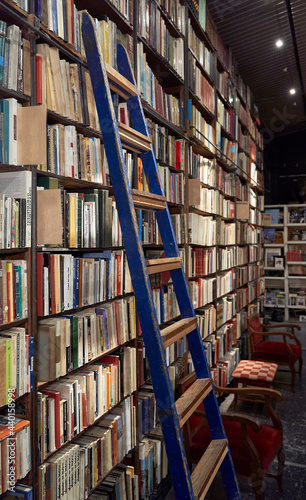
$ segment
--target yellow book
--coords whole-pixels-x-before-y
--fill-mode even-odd
[[[69,247],[76,248],[77,246],[77,233],[76,229],[77,225],[76,216],[76,209],[77,203],[76,199],[77,193],[70,193],[69,196]]]
[[[100,20],[101,34],[101,48],[104,60],[105,63],[109,63],[109,40],[108,25],[107,21],[103,20],[101,22]]]
[[[13,284],[13,278],[14,280],[13,272],[14,266],[13,268],[13,263],[9,262],[7,262],[7,286],[8,294],[7,292],[8,312],[8,321],[10,322],[14,321],[14,298],[13,289],[14,291]]]

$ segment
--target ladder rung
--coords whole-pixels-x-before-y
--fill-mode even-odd
[[[211,442],[192,473],[191,478],[194,495],[195,500],[202,500],[205,496],[215,476],[218,471],[223,460],[228,452],[227,441],[226,439],[219,439]]]
[[[133,199],[134,205],[137,207],[149,210],[160,210],[166,208],[166,199],[164,196],[158,195],[151,193],[134,189],[132,189],[131,192]]]
[[[145,135],[122,123],[118,122],[119,133],[122,144],[131,149],[137,152],[141,153],[146,152],[151,150],[151,139]]]
[[[168,271],[181,268],[181,264],[182,258],[180,257],[175,257],[173,258],[151,259],[146,261],[148,273],[149,275],[166,271]]]
[[[212,378],[203,378],[201,379],[197,379],[182,395],[176,402],[176,407],[181,427],[182,427],[189,418],[207,395],[211,391],[212,385]]]
[[[180,320],[161,330],[161,335],[163,342],[164,348],[165,348],[172,344],[176,341],[181,339],[196,328],[197,320],[196,316],[191,318],[187,318]]]
[[[110,88],[121,96],[125,99],[127,99],[132,96],[137,96],[137,90],[135,86],[128,80],[122,75],[108,64],[105,63]]]

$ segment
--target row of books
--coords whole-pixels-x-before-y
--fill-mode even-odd
[[[0,353],[2,372],[0,391],[0,407],[5,405],[26,393],[30,392],[33,388],[33,357],[34,347],[33,340],[23,327],[15,327],[8,330],[5,330],[0,333]]]
[[[109,176],[107,160],[105,154],[103,145],[100,140],[94,137],[89,138],[80,133],[78,133],[76,127],[72,125],[55,124],[53,125],[47,125],[47,165],[40,165],[40,170],[68,177],[76,178],[105,185],[109,185]]]
[[[248,287],[248,299],[250,303],[264,293],[265,289],[265,282],[264,278],[260,278],[252,282],[249,282]]]
[[[138,433],[139,441],[141,441],[144,436],[149,433],[153,430],[156,424],[157,418],[157,413],[156,402],[152,384],[147,383],[139,389],[138,394]]]
[[[216,246],[208,249],[202,248],[193,248],[189,246],[188,248],[189,260],[189,265],[188,267],[190,276],[195,277],[199,276],[203,276],[217,272],[217,251]]]
[[[99,485],[89,497],[89,500],[98,500],[102,498],[112,500],[137,500],[139,497],[139,479],[133,466],[123,463],[119,463],[107,476]]]
[[[188,173],[194,178],[198,179],[205,184],[209,186],[216,187],[216,164],[214,160],[210,160],[206,158],[199,154],[193,152],[192,148],[189,148]]]
[[[139,5],[139,15],[138,32],[149,44],[155,51],[168,61],[168,62],[183,79],[184,72],[184,41],[182,37],[174,38],[171,34],[167,27],[166,23],[160,10],[155,2],[148,2],[145,0],[140,0]]]
[[[8,415],[0,415],[0,462],[1,466],[0,487],[0,492],[3,493],[8,490],[13,488],[15,483],[25,477],[31,469],[31,436],[30,422],[16,417],[13,413],[13,407],[8,410]]]
[[[191,244],[207,246],[211,246],[216,244],[216,221],[210,216],[203,216],[196,214],[192,212],[189,212],[188,217],[188,242]]]
[[[222,219],[218,218],[217,217],[216,232],[216,244],[219,245],[234,245],[236,242],[236,228],[235,223],[228,223]]]
[[[39,468],[39,490],[47,495],[55,496],[59,498],[67,492],[71,498],[84,500],[97,485],[110,471],[116,465],[121,462],[123,458],[136,444],[135,420],[135,409],[132,395],[118,405],[109,413],[98,420],[80,436],[76,438],[62,450],[55,453],[43,464]]]
[[[155,123],[151,120],[147,119],[147,125],[150,137],[151,137],[153,149],[157,160],[179,170],[183,170],[184,166],[185,142],[183,139],[178,139],[174,136],[170,134],[167,128]]]
[[[35,16],[39,18],[40,20],[48,29],[78,50],[78,12],[73,1],[69,0],[61,2],[57,0],[54,2],[43,2],[43,0],[35,0]]]
[[[231,108],[226,108],[224,105],[223,101],[220,100],[222,99],[217,98],[217,115],[219,124],[224,128],[226,132],[228,132],[235,140],[236,138],[238,122],[238,118],[233,109]]]
[[[139,232],[140,238],[143,244],[161,244],[161,240],[159,232],[156,218],[155,213],[151,212],[147,210],[140,209],[136,209],[136,217],[138,221],[139,227]],[[171,214],[171,219],[174,231],[176,238],[178,244],[183,244],[185,241],[185,220],[183,214]]]
[[[234,317],[238,309],[237,298],[237,294],[229,294],[228,296],[224,297],[217,301],[216,310],[216,327],[218,328],[226,322]]]
[[[197,108],[193,105],[191,100],[189,100],[188,114],[188,118],[190,123],[190,129],[191,135],[201,142],[207,148],[215,154],[215,147],[216,139],[215,130],[210,124],[206,122],[201,113]]]
[[[237,288],[241,287],[242,286],[248,282],[248,275],[249,277],[248,270],[248,266],[246,265],[244,266],[240,266],[236,268],[236,280]]]
[[[215,55],[207,48],[202,40],[197,36],[195,31],[192,26],[190,19],[188,17],[188,45],[192,52],[196,57],[201,65],[205,70],[210,77],[214,80],[215,72]]]
[[[237,322],[235,318],[229,321],[224,325],[216,332],[217,338],[221,339],[220,340],[219,347],[218,359],[222,359],[231,348],[236,344],[237,340]]]
[[[50,318],[38,322],[38,340],[37,351],[39,356],[38,361],[38,381],[45,382],[53,380],[87,364],[108,351],[136,337],[136,318],[134,296],[128,298],[109,303],[102,307],[69,316]]]
[[[226,248],[218,248],[218,270],[223,271],[221,270],[226,270],[237,265],[237,247],[230,247]]]
[[[240,355],[239,348],[233,347],[226,352],[224,356],[220,357],[217,361],[216,369],[217,373],[218,381],[221,387],[226,387],[231,382],[232,374],[235,369],[240,361]]]
[[[4,249],[29,247],[31,244],[31,201],[32,175],[30,171],[25,171],[16,173],[4,172],[0,173],[0,248]]]
[[[168,18],[170,18],[174,24],[183,35],[185,34],[185,10],[183,5],[175,1],[177,0],[156,0],[157,3],[161,8]]]
[[[1,19],[0,24],[0,85],[14,91],[30,96],[31,94],[30,54],[30,42],[22,36],[22,31],[19,26],[13,24],[8,26],[6,22]]]
[[[217,179],[215,188],[216,187],[220,190],[227,195],[232,196],[236,196],[236,189],[237,179],[234,174],[235,173],[229,173],[224,170],[221,166],[217,164]]]
[[[216,215],[220,215],[224,217],[230,218],[234,218],[235,214],[235,206],[234,201],[228,199],[224,197],[224,195],[220,193],[220,191],[214,189],[210,189],[202,186],[200,188],[200,198],[199,203],[194,206],[198,209]]]
[[[260,225],[262,224],[262,218],[260,210],[256,209],[254,209],[250,208],[249,217],[249,221],[251,224]]]
[[[232,103],[236,97],[234,84],[232,82],[227,72],[221,72],[221,74],[218,70],[217,75],[216,82],[216,86],[219,92],[225,100],[226,100],[230,103]]]
[[[260,264],[252,264],[248,266],[248,280],[251,281],[252,281],[259,278],[260,277],[264,276],[264,264],[262,263],[258,263]]]
[[[164,286],[153,288],[152,292],[153,294],[153,298],[157,314],[157,318],[160,325],[179,315],[179,310],[175,292],[172,284],[167,285],[169,286],[163,287]]]
[[[216,142],[215,142],[219,157],[230,167],[233,167],[233,164],[237,166],[237,161],[238,149],[237,144],[233,141],[222,135],[222,131],[220,123],[216,121]]]
[[[249,262],[256,262],[262,260],[264,257],[264,251],[262,247],[258,245],[249,245],[248,250],[249,248]]]
[[[190,53],[189,58],[189,87],[196,96],[207,109],[214,115],[215,109],[215,103],[214,88],[210,84],[203,74],[197,64],[195,59]]]
[[[3,324],[29,317],[28,316],[28,287],[27,264],[27,260],[0,260],[0,324]]]
[[[248,260],[248,250],[247,246],[243,246],[241,247],[237,247],[237,266],[247,264]]]
[[[39,449],[39,463],[43,462],[49,454],[58,449],[65,443],[71,440],[108,411],[136,390],[136,370],[131,370],[131,366],[135,366],[136,360],[136,349],[126,347],[120,350],[119,355],[110,355],[91,365],[81,370],[50,385],[39,392],[38,397]],[[124,402],[127,407],[130,402],[130,397]]]
[[[153,429],[148,436],[142,439],[139,444],[140,479],[140,487],[139,496],[140,500],[144,500],[150,498],[161,481],[166,478],[168,471],[168,462],[160,426],[156,429]]]
[[[239,200],[244,201],[248,201],[249,197],[249,184],[247,183],[243,183],[239,177],[237,177],[236,180],[237,180],[236,185],[236,195],[238,199]]]
[[[38,219],[37,240],[38,246],[48,246],[70,248],[100,248],[113,246],[122,242],[122,238],[115,201],[109,195],[109,191],[95,189],[78,192],[68,192],[62,189],[54,189],[51,182],[52,178],[39,178],[38,184],[43,184],[37,192]]]
[[[71,0],[60,2],[59,0],[47,6],[40,0],[38,0],[35,5],[35,14],[43,23],[46,26],[58,36],[71,45],[78,51],[82,52],[81,29],[81,19],[82,11],[78,11],[74,4]],[[125,1],[121,0],[118,2],[113,2],[124,17],[132,23],[133,21],[133,0]],[[102,47],[108,44],[105,40],[105,28],[100,26],[102,22],[95,19],[96,27],[100,43]],[[109,24],[110,22],[105,15],[107,27],[106,34],[109,30]]]
[[[89,127],[97,131],[100,130],[94,97],[91,84],[89,72],[82,66],[75,63],[70,63],[64,59],[60,59],[59,53],[58,49],[47,44],[37,44],[36,65],[36,104],[46,104],[48,109],[60,115]]]
[[[158,168],[160,176],[162,189],[163,187],[164,194],[168,202],[179,204],[184,204],[185,200],[185,191],[184,174],[181,172],[175,173],[177,172],[171,172],[168,167],[160,165],[159,164]]]
[[[243,288],[243,287],[237,290],[237,310],[240,311],[244,308],[249,304],[248,289],[247,287]]]
[[[121,33],[116,23],[109,19],[107,16],[103,15],[101,19],[94,19],[98,40],[99,40],[104,62],[117,70],[117,46],[119,43],[124,46],[128,54],[131,64],[133,64],[133,41],[131,35]],[[85,57],[85,48],[84,48],[82,35],[80,33],[80,42],[81,52]],[[79,19],[80,31],[82,28],[82,18]],[[121,0],[123,4],[128,4],[128,1]]]
[[[223,274],[216,277],[216,297],[219,297],[224,295],[228,293],[233,290],[236,286],[236,269],[232,269],[227,272]]]
[[[174,96],[165,92],[146,60],[146,54],[145,54],[142,42],[139,42],[137,54],[138,58],[137,71],[137,76],[138,88],[142,98],[161,115],[175,125],[180,127],[182,125],[183,121],[182,115],[183,111],[182,101]]]
[[[201,278],[191,278],[189,281],[189,287],[190,295],[194,308],[196,309],[212,302],[215,298],[216,278],[209,278],[205,279]]]
[[[197,320],[200,333],[201,337],[203,340],[208,336],[213,333],[216,329],[216,321],[217,317],[216,313],[216,309],[214,305],[211,305],[197,312]]]
[[[93,254],[84,254],[82,259],[69,254],[45,253],[37,252],[37,279],[38,301],[38,312],[39,316],[58,313],[72,309],[98,303],[132,291],[128,267],[123,251],[107,251]]]

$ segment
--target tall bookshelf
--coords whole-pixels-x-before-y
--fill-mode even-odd
[[[265,233],[265,286],[266,290],[265,299],[265,306],[268,310],[276,307],[283,310],[285,320],[293,319],[303,321],[305,321],[305,312],[306,308],[305,295],[305,253],[304,249],[306,238],[306,232],[305,213],[306,205],[302,204],[290,204],[288,205],[265,205],[265,213],[271,215],[271,221],[267,219],[264,231]]]
[[[16,416],[23,420],[23,435],[31,428],[31,463],[18,480],[35,488],[35,498],[42,498],[57,465],[71,464],[70,495],[88,497],[108,479],[111,483],[125,475],[130,493],[140,485],[140,499],[167,488],[167,461],[163,451],[161,434],[156,422],[155,406],[141,333],[139,328],[119,224],[91,90],[79,28],[80,10],[87,9],[96,20],[105,62],[116,69],[115,46],[118,41],[124,44],[131,59],[171,215],[213,377],[216,382],[227,383],[235,364],[248,353],[244,334],[247,316],[263,307],[263,263],[261,217],[263,209],[262,142],[258,114],[250,90],[239,76],[233,54],[223,43],[209,14],[199,17],[189,1],[113,2],[109,0],[56,2],[59,10],[54,13],[43,8],[44,2],[4,0],[0,6],[0,20],[20,28],[10,35],[19,77],[12,87],[13,74],[0,87],[1,101],[12,97],[19,104],[17,126],[18,141],[24,145],[26,160],[14,159],[6,143],[2,145],[3,156],[0,166],[0,185],[2,189],[6,172],[25,183],[25,174],[31,185],[31,222],[24,212],[23,192],[16,199],[11,192],[0,192],[11,200],[11,217],[29,222],[18,225],[19,235],[7,221],[0,236],[2,260],[10,264],[15,261],[15,281],[27,271],[27,295],[11,280],[19,294],[0,326],[1,334],[12,328],[24,328],[26,333],[14,332],[27,342],[28,356],[24,368],[29,384],[19,387],[15,406]],[[166,325],[180,317],[169,276],[160,275],[152,284],[161,324]],[[137,211],[146,257],[157,258],[163,251],[154,219],[150,213]],[[191,368],[187,344],[178,343],[166,352],[173,384]],[[125,152],[131,187],[145,191],[146,184],[136,150]],[[97,460],[104,450],[104,461],[91,477],[77,476],[76,470],[84,470],[85,453]],[[111,457],[110,442],[117,425],[125,428],[124,438]],[[145,466],[153,474],[153,451],[160,461],[151,482],[146,482]],[[128,118],[119,98],[114,96],[114,104],[123,121]],[[61,422],[60,415],[74,414],[73,401],[78,401],[82,412]],[[23,66],[19,57],[21,37],[23,41]],[[29,149],[31,133],[36,138],[35,147]],[[1,407],[1,414],[8,414],[7,400]],[[8,34],[0,34],[0,42],[8,40]],[[8,125],[3,122],[4,135]]]

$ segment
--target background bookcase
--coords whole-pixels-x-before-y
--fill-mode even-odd
[[[96,18],[105,62],[116,68],[115,48],[118,41],[124,44],[130,56],[174,225],[213,378],[221,384],[228,383],[237,361],[248,354],[245,332],[247,316],[263,308],[264,278],[263,234],[261,216],[263,209],[263,149],[258,112],[249,88],[241,79],[232,53],[223,43],[208,12],[197,14],[190,1],[87,1],[55,2],[58,11],[46,10],[47,2],[15,2],[7,0],[0,4],[0,20],[20,28],[11,44],[18,73],[15,90],[12,83],[13,75],[5,76],[11,82],[0,86],[1,99],[14,98],[23,108],[23,124],[17,130],[17,143],[23,144],[30,157],[21,162],[3,154],[0,170],[0,181],[3,186],[3,172],[13,173],[17,179],[27,169],[31,174],[32,193],[31,201],[31,244],[9,248],[3,235],[2,260],[27,260],[28,316],[0,324],[1,332],[21,325],[33,339],[32,391],[17,398],[16,414],[31,423],[32,468],[22,481],[34,487],[38,498],[51,473],[48,463],[58,456],[82,467],[84,456],[71,443],[92,447],[91,431],[102,419],[106,427],[110,421],[113,429],[103,436],[104,444],[124,422],[126,440],[117,453],[86,486],[88,495],[115,468],[117,476],[123,473],[130,478],[131,490],[141,478],[140,497],[145,498],[157,488],[166,488],[167,464],[162,451],[160,429],[155,427],[156,415],[144,347],[135,312],[131,287],[103,147],[89,85],[86,61],[79,32],[79,11],[86,9]],[[56,422],[54,433],[44,432],[46,417],[52,415],[50,389],[58,391],[64,381],[70,385],[69,394],[82,398],[86,391],[86,412],[77,418],[70,436],[60,437]],[[152,283],[162,325],[177,320],[179,315],[168,276],[160,275]],[[148,213],[137,211],[146,257],[157,258],[162,252],[154,219]],[[191,367],[186,344],[182,343],[167,350],[173,384]],[[142,190],[147,188],[136,151],[128,151],[126,157],[132,187]],[[92,340],[90,350],[80,355],[75,338],[78,327],[89,346],[88,335],[97,333],[98,326],[115,335],[105,336],[103,346]],[[89,390],[96,390],[103,379],[111,378],[117,389],[99,399]],[[145,481],[146,469],[153,471],[153,448],[160,458],[152,483]],[[49,342],[50,351],[56,344],[61,358],[44,359],[42,354]],[[118,98],[114,96],[114,105],[126,120],[125,110]],[[98,275],[106,289],[88,287]],[[32,124],[37,125],[32,147],[27,151]],[[63,145],[69,141],[75,145],[71,157]],[[89,225],[98,220],[94,236],[89,236]],[[117,378],[119,358],[122,372],[121,386]],[[56,342],[65,335],[68,341],[59,348]],[[128,468],[116,468],[122,458]],[[83,220],[73,219],[80,212],[82,207]],[[8,406],[4,403],[1,413],[6,414]],[[99,364],[107,370],[101,374]],[[59,399],[66,400],[63,391]],[[72,385],[77,376],[79,383]]]
[[[304,211],[306,206],[302,204],[290,204],[288,205],[265,205],[265,213],[271,213],[271,224],[268,220],[269,225],[264,228],[266,234],[265,241],[269,238],[271,242],[264,242],[265,254],[269,251],[271,258],[274,251],[276,260],[278,254],[283,260],[278,263],[279,267],[272,264],[272,259],[268,267],[265,260],[265,286],[266,290],[265,307],[269,309],[277,307],[284,309],[284,314],[285,320],[296,319],[303,321],[306,307],[305,300],[305,249],[306,228]],[[275,231],[283,234],[282,243],[275,242]]]

